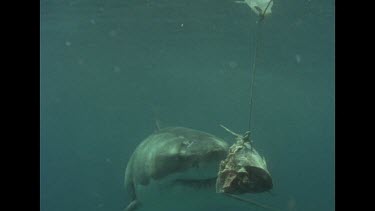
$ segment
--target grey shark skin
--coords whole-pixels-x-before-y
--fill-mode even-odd
[[[140,202],[137,195],[137,189],[141,186],[147,186],[155,181],[163,180],[166,178],[172,178],[176,175],[183,176],[173,181],[179,183],[183,181],[202,181],[209,180],[216,177],[220,161],[225,159],[229,148],[227,143],[223,140],[208,133],[192,129],[181,127],[171,127],[159,130],[149,136],[136,148],[127,165],[125,173],[125,187],[128,194],[130,195],[131,201],[125,209],[125,211],[133,211],[140,207]]]

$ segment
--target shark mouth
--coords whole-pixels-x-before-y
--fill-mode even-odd
[[[173,180],[171,185],[176,186],[180,186],[189,187],[198,190],[203,189],[207,189],[214,188],[216,184],[217,177],[211,177],[213,178],[203,179],[177,179]]]

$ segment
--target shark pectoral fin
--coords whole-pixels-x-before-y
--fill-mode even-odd
[[[133,211],[140,207],[141,203],[137,200],[133,200],[133,201],[129,203],[129,205],[123,210],[126,211]]]

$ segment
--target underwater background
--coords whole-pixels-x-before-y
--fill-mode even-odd
[[[41,117],[40,160],[40,205],[42,211],[67,211],[122,210],[129,200],[123,185],[126,164],[136,146],[155,130],[155,121],[159,121],[162,126],[184,126],[208,132],[225,139],[229,143],[234,138],[218,125],[222,124],[238,133],[244,133],[248,128],[251,71],[257,18],[247,5],[237,4],[230,0],[40,0],[40,110]],[[254,95],[253,125],[252,136],[257,150],[265,157],[274,182],[272,193],[257,196],[243,195],[284,210],[324,211],[335,210],[335,184],[334,144],[335,115],[334,14],[335,2],[331,0],[275,0],[272,9],[272,15],[264,20],[260,33]],[[233,207],[216,207],[213,200],[212,207],[216,210],[262,210],[251,206]]]

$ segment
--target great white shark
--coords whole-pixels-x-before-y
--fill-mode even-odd
[[[197,187],[202,186],[212,186],[212,195],[215,194],[214,188],[220,161],[225,159],[229,148],[228,144],[224,140],[205,132],[183,127],[169,127],[157,131],[150,135],[142,142],[139,145],[131,156],[126,168],[125,175],[125,188],[130,198],[130,202],[125,209],[125,211],[133,211],[140,207],[141,203],[142,193],[147,194],[153,191],[150,186],[160,185],[169,186],[174,185],[193,186]],[[148,187],[148,191],[141,191]]]

